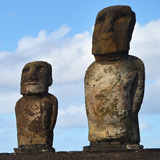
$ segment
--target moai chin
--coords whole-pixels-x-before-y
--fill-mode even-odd
[[[57,119],[58,103],[57,98],[48,92],[48,88],[52,83],[52,70],[51,65],[46,62],[40,61],[35,61],[37,62],[32,62],[25,65],[22,71],[21,78],[21,94],[24,96],[18,100],[16,104],[15,110],[16,114],[17,126],[18,148],[14,150],[16,153],[31,152],[40,152],[53,151],[54,153],[54,148],[52,148],[53,138],[53,130],[55,126],[56,120]]]
[[[128,55],[129,48],[129,44],[131,39],[135,23],[135,14],[129,6],[111,6],[100,11],[97,16],[94,29],[93,38],[93,42],[92,53],[95,57],[95,62],[92,63],[88,68],[85,75],[85,96],[86,110],[88,119],[89,131],[89,136],[90,146],[84,147],[84,151],[104,151],[111,150],[134,149],[140,149],[144,146],[139,145],[140,139],[138,117],[138,113],[140,109],[142,103],[144,92],[144,83],[145,79],[144,66],[143,62],[137,57]]]

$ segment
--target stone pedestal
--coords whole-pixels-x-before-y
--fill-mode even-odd
[[[111,142],[92,142],[91,141],[90,146],[85,146],[83,149],[83,151],[90,152],[100,152],[115,151],[130,150],[136,150],[143,149],[143,146],[138,144],[137,144],[121,143],[117,141],[118,142],[114,142],[115,141]]]
[[[14,148],[15,153],[20,153],[18,154],[25,153],[38,153],[51,152],[55,152],[55,149],[47,145],[41,145],[43,144],[39,145],[31,145],[21,146],[18,148]]]

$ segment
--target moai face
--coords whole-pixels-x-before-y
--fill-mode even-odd
[[[51,65],[46,62],[40,61],[35,61],[37,62],[32,62],[25,65],[22,71],[21,80],[21,94],[24,95],[36,94],[46,92],[48,91],[48,87],[52,84],[52,72]]]
[[[129,45],[131,38],[135,22],[135,13],[130,10],[132,9],[128,6],[114,6],[103,9],[99,12],[96,19],[94,31],[93,36],[93,41],[92,54],[95,56],[101,56],[108,55],[116,53],[116,54],[121,53],[128,53],[129,47]]]

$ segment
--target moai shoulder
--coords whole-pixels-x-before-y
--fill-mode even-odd
[[[95,24],[93,36],[93,42],[92,53],[95,57],[96,61],[91,64],[88,68],[85,75],[85,96],[86,110],[88,119],[89,129],[89,136],[90,146],[83,149],[85,150],[96,151],[116,150],[123,149],[138,149],[143,147],[139,145],[140,139],[138,119],[138,113],[140,109],[142,103],[144,92],[144,83],[145,79],[144,66],[143,62],[137,57],[128,55],[129,45],[134,27],[135,21],[135,14],[129,6],[112,6],[104,9],[98,13]]]
[[[55,151],[52,147],[53,141],[53,130],[55,126],[57,117],[58,107],[58,102],[56,97],[48,92],[48,88],[52,83],[52,70],[51,65],[46,62],[40,61],[35,61],[37,62],[32,62],[25,65],[22,71],[21,80],[21,94],[24,96],[18,100],[16,104],[15,110],[16,114],[17,125],[18,149],[15,149],[15,151],[20,152],[34,152],[51,151]]]

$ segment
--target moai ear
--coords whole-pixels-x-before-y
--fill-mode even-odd
[[[48,81],[48,86],[51,86],[53,81],[52,76],[51,76]]]
[[[52,66],[48,63],[47,62],[48,68],[48,86],[51,86],[53,81],[52,76]]]

